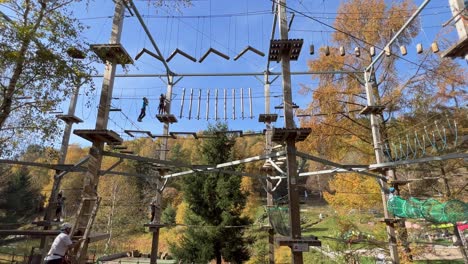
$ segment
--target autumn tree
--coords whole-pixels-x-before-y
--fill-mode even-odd
[[[249,219],[241,216],[246,200],[246,194],[241,191],[241,176],[227,174],[219,172],[196,174],[184,177],[184,196],[191,211],[187,213],[185,221],[189,225],[178,245],[172,244],[171,251],[178,259],[188,262],[205,263],[213,259],[220,264],[223,260],[235,263],[241,263],[249,258],[248,246],[249,242],[244,236],[244,226],[250,223]],[[205,164],[213,165],[229,161],[233,157],[232,149],[233,141],[222,133],[215,138],[204,140],[200,147],[199,154]],[[227,131],[227,125],[218,123],[209,127],[207,133],[213,134],[218,131]]]
[[[91,83],[90,75],[92,68],[88,65],[86,60],[77,60],[67,55],[67,51],[74,50],[83,50],[86,55],[85,44],[80,38],[79,34],[83,30],[83,26],[73,17],[69,6],[72,1],[66,0],[49,1],[39,0],[3,0],[2,3],[12,15],[10,16],[0,12],[0,75],[0,155],[6,154],[22,146],[17,144],[27,137],[29,143],[33,140],[43,141],[59,135],[59,128],[56,118],[46,113],[53,110],[70,94],[74,87],[87,85]],[[27,136],[31,134],[40,135],[33,137]]]

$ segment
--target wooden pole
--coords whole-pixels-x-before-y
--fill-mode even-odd
[[[82,194],[82,198],[97,198],[97,189],[99,181],[99,174],[102,162],[102,153],[104,150],[104,142],[97,139],[93,141],[93,142],[89,152],[88,169],[84,177],[84,184]],[[96,123],[96,130],[103,130],[107,129],[109,111],[112,95],[115,75],[117,64],[115,61],[107,61],[105,68],[98,112]],[[110,40],[110,44],[117,44],[120,42],[123,24],[124,14],[124,8],[123,1],[117,0],[115,4],[115,9],[111,34]],[[93,207],[93,203],[86,202],[82,200],[84,204],[82,208],[83,212],[81,219],[76,219],[75,226],[86,226],[92,213]],[[85,258],[87,254],[86,255],[88,241],[83,241],[79,250],[79,255]],[[77,263],[83,263],[87,261],[84,259],[79,259]]]
[[[264,76],[264,84],[265,106],[265,114],[270,114],[270,87],[269,76],[267,71]],[[275,234],[274,230],[271,225],[268,230],[268,238],[269,246],[268,244],[269,254],[269,263],[274,264],[275,262],[274,252],[275,252],[274,234]],[[266,132],[265,153],[268,154],[272,153],[271,128],[271,122],[266,122]],[[271,179],[267,177],[267,208],[274,206],[273,199],[273,191],[272,193],[273,184]],[[249,89],[249,98],[250,96],[250,87]],[[267,176],[271,176],[268,173]]]
[[[299,205],[298,182],[295,139],[289,137],[286,141],[287,175],[288,183],[289,211],[290,235],[292,239],[301,239],[300,214]],[[295,128],[292,104],[291,82],[290,65],[290,58],[288,53],[283,53],[281,56],[283,95],[283,99],[285,123],[285,127],[288,129],[293,129]],[[282,40],[288,40],[288,22],[286,10],[286,0],[279,0],[278,8],[279,28],[280,36]],[[301,251],[296,251],[291,248],[292,252],[292,264],[303,264],[303,255]]]
[[[374,112],[371,112],[370,117],[371,126],[374,149],[377,164],[384,162],[384,156],[382,143],[381,138],[380,126],[379,122],[378,117]],[[389,242],[389,249],[392,263],[396,264],[400,263],[398,253],[394,224],[386,221],[386,227],[387,235]],[[364,76],[365,80],[365,86],[367,101],[367,106],[375,106],[374,89],[373,85],[375,85],[375,75],[371,72],[366,72]],[[387,196],[385,192],[386,184],[380,179],[382,201],[383,205],[384,214],[384,218],[389,218],[390,215],[387,209]],[[387,173],[393,180],[394,176],[393,171],[388,171]]]
[[[60,174],[60,171],[56,171],[54,178],[53,186],[51,192],[45,212],[44,220],[46,223],[50,223],[52,219],[53,210],[57,204],[57,196],[59,192],[62,177],[57,177],[58,174]],[[64,164],[66,159],[72,127],[74,122],[68,119],[67,119],[62,140],[61,147],[58,164]],[[70,103],[68,111],[68,116],[74,116],[79,92],[79,86],[76,86],[70,99]],[[48,237],[42,237],[40,242],[41,256],[42,254],[41,260],[44,259],[48,251],[47,247],[49,239]],[[45,225],[43,230],[49,230],[51,226]]]

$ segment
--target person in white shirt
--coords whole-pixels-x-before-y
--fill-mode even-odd
[[[70,234],[72,227],[69,223],[64,223],[61,227],[61,233],[55,238],[47,255],[45,259],[44,259],[46,264],[61,264],[64,259],[66,253],[67,253],[68,249],[72,247],[73,243],[70,237]]]

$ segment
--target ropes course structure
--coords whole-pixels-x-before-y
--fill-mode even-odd
[[[467,158],[466,152],[426,160],[428,153],[440,153],[463,143],[456,122],[447,120],[447,127],[435,123],[432,131],[426,128],[421,132],[407,135],[397,140],[390,140],[387,145],[382,144],[377,115],[381,114],[382,106],[376,105],[370,90],[373,84],[374,66],[383,55],[390,55],[391,45],[427,4],[427,0],[419,7],[385,47],[374,47],[372,43],[367,43],[369,50],[382,50],[365,70],[343,70],[291,72],[290,61],[298,60],[303,44],[303,39],[289,39],[288,32],[293,22],[293,17],[288,22],[286,10],[324,24],[310,15],[288,7],[285,0],[273,0],[273,22],[269,50],[267,54],[249,44],[233,58],[235,62],[249,52],[261,57],[267,55],[266,71],[260,72],[214,73],[177,73],[167,64],[179,55],[193,62],[201,63],[212,54],[229,61],[231,56],[211,46],[199,59],[178,47],[167,57],[163,55],[140,13],[132,0],[116,0],[110,44],[91,45],[92,49],[105,65],[105,74],[91,77],[104,77],[95,129],[78,129],[73,133],[93,143],[88,156],[76,164],[41,164],[2,160],[0,163],[19,164],[27,166],[39,166],[61,171],[55,178],[53,192],[58,189],[62,176],[73,171],[85,172],[85,185],[82,192],[83,198],[73,229],[86,233],[76,256],[77,263],[84,263],[89,243],[109,237],[104,234],[91,235],[90,233],[100,200],[96,192],[100,176],[110,174],[142,177],[156,179],[157,204],[161,204],[161,194],[169,179],[193,173],[218,172],[229,174],[256,177],[263,183],[266,179],[267,202],[270,223],[269,236],[273,242],[275,233],[282,235],[276,240],[279,245],[292,247],[293,263],[302,263],[302,251],[293,249],[295,245],[320,246],[321,242],[315,237],[301,237],[299,203],[297,191],[298,177],[314,175],[354,172],[378,180],[383,190],[389,181],[395,180],[389,171],[403,161],[418,163],[455,158]],[[181,104],[177,116],[171,112],[174,86],[184,77],[245,76],[263,77],[265,112],[259,115],[259,122],[265,123],[265,154],[216,165],[194,165],[168,161],[165,151],[160,151],[158,159],[108,151],[103,148],[106,144],[114,150],[124,142],[120,135],[108,129],[108,120],[133,139],[138,133],[153,138],[161,138],[162,148],[167,149],[169,140],[191,136],[195,139],[217,136],[184,131],[180,132],[170,131],[170,125],[179,121],[175,117],[201,120],[202,90],[191,89],[187,98],[185,88],[182,89]],[[341,164],[297,151],[295,144],[306,139],[312,131],[308,128],[297,128],[294,122],[294,104],[291,93],[291,76],[301,74],[364,74],[367,104],[361,113],[370,117],[377,163],[369,165],[353,165]],[[126,113],[120,112],[134,129],[129,129],[110,117],[113,83],[116,77],[126,78],[153,77],[166,78],[167,89],[164,96],[168,99],[163,111],[156,116],[163,126],[163,135],[157,135],[139,128]],[[386,194],[382,193],[384,208],[398,217],[418,218],[423,217],[438,223],[457,221],[466,215],[466,206],[455,200],[442,203],[433,200],[421,201],[411,198],[407,201],[397,196],[387,200]],[[138,61],[145,53],[163,64],[165,73],[157,74],[116,74],[117,65],[133,64],[133,59],[120,43],[125,10],[138,19],[153,48],[144,48],[133,58]],[[251,87],[238,91],[233,89],[229,98],[227,89],[206,90],[205,120],[228,120],[228,108],[232,109],[232,119],[254,119]],[[284,112],[285,128],[276,128],[271,125],[279,116],[270,112],[271,85],[281,75],[283,87],[281,108]],[[120,172],[114,170],[124,159],[139,161],[153,166],[148,175]],[[289,207],[273,207],[272,194],[283,178],[287,178]],[[231,166],[258,161],[265,161],[261,174],[252,174],[230,170]],[[157,218],[155,223],[146,224],[153,236],[151,263],[156,263],[159,231],[162,226]],[[305,163],[298,166],[296,158],[322,163],[331,168],[323,171],[303,172]],[[398,256],[393,225],[388,224],[389,246],[393,262],[398,263]],[[101,170],[103,156],[114,157],[120,159],[106,170]],[[335,49],[341,57],[351,53],[357,57],[361,57],[361,49],[357,47],[352,53],[341,47]],[[281,62],[282,72],[270,72],[270,61]],[[225,131],[234,138],[248,135],[241,130]],[[72,114],[62,118],[67,124],[80,121],[76,119],[71,120]],[[275,151],[271,142],[278,142],[284,150]],[[183,167],[188,171],[170,173],[171,169]],[[275,39],[276,25],[278,21],[280,39]],[[309,44],[309,54],[314,54],[314,44]],[[214,111],[210,107],[210,100],[214,94]],[[42,231],[42,236],[50,236],[51,232]],[[64,137],[63,144],[68,147],[68,138]],[[326,56],[330,56],[330,49],[327,45]],[[271,244],[268,251],[274,256]],[[435,44],[432,52],[439,52]],[[405,48],[401,50],[403,56],[407,53]],[[223,108],[218,105],[222,98]],[[198,108],[193,111],[194,102]],[[230,98],[233,105],[228,107]],[[261,133],[249,133],[256,136]]]

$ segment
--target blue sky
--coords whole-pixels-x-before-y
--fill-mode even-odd
[[[232,60],[239,52],[249,45],[267,54],[272,26],[273,16],[271,12],[272,2],[268,0],[249,1],[245,0],[234,1],[194,0],[190,8],[185,8],[178,12],[172,8],[164,7],[157,10],[145,0],[134,0],[161,51],[166,58],[177,48],[198,59],[211,47],[224,53],[232,58],[228,61],[211,53],[203,63],[193,62],[181,56],[177,56],[168,63],[171,70],[177,73],[216,73],[239,72],[262,72],[266,70],[267,58],[248,52],[236,62]],[[258,115],[264,112],[263,84],[254,77],[185,77],[173,88],[172,111],[180,121],[171,126],[171,131],[184,131],[195,132],[206,128],[209,122],[214,123],[214,90],[219,88],[218,115],[224,117],[222,94],[227,89],[228,124],[231,129],[260,131],[264,129],[264,124],[258,122]],[[125,139],[130,139],[122,130],[147,130],[155,134],[162,134],[162,124],[155,118],[159,94],[166,93],[166,85],[160,78],[117,78],[114,87],[112,106],[122,109],[122,112],[110,112],[108,128],[117,132]],[[83,35],[90,44],[108,43],[110,34],[114,4],[112,0],[93,1],[87,9],[83,4],[77,4],[75,11],[76,17],[89,28]],[[317,50],[322,45],[327,45],[333,30],[307,18],[296,15],[288,37],[304,39],[304,45],[299,60],[291,63],[291,71],[307,71],[307,60],[313,57],[308,52],[309,45],[313,43]],[[436,35],[441,29],[441,24],[451,17],[448,0],[433,0],[422,13],[422,32],[415,42],[420,42],[428,48]],[[155,52],[136,17],[125,17],[121,42],[132,58],[143,48]],[[315,1],[287,0],[289,7],[305,12],[326,23],[332,24],[340,1],[319,0]],[[94,129],[101,86],[101,78],[94,78],[97,89],[95,96],[87,97],[80,95],[76,115],[86,121],[73,127],[79,129]],[[157,73],[165,73],[163,64],[150,56],[144,55],[126,70],[130,74]],[[314,87],[318,82],[305,74],[304,76],[292,76],[293,102],[304,108],[311,98],[297,94],[301,83]],[[281,77],[271,85],[271,111],[281,114],[274,106],[281,104],[282,97]],[[192,116],[197,114],[198,94],[200,88],[202,92],[200,120],[187,118],[190,88],[194,90]],[[247,89],[252,88],[253,118],[240,119],[240,91],[242,87],[244,91],[244,109],[246,117],[250,115]],[[143,96],[150,100],[146,118],[141,122],[137,122]],[[210,90],[210,120],[205,120],[207,91]],[[236,92],[236,120],[232,119],[232,91]],[[183,88],[186,90],[183,118],[179,118]],[[86,146],[91,144],[73,135],[70,142]],[[416,62],[414,46],[408,48],[409,54],[406,58]],[[271,61],[270,70],[276,72],[281,70],[280,64]],[[284,126],[284,121],[281,117],[274,126],[280,127]],[[95,66],[101,74],[105,65],[99,64]],[[67,112],[68,102],[64,102],[61,110]],[[124,73],[119,65],[118,73]],[[416,0],[417,6],[424,1]],[[84,106],[88,100],[91,107]],[[402,65],[403,69],[412,65]]]

